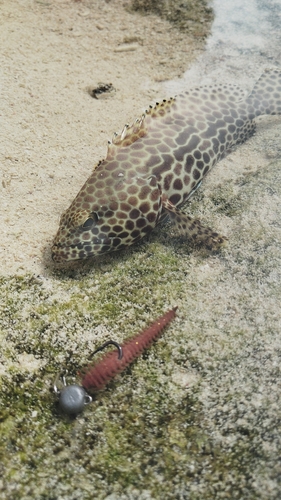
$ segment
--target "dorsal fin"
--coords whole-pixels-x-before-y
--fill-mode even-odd
[[[147,134],[148,130],[147,126],[149,122],[148,117],[151,117],[153,119],[162,118],[169,113],[170,110],[175,101],[175,98],[171,98],[167,100],[164,99],[162,102],[157,102],[154,106],[150,106],[140,118],[136,119],[134,123],[131,125],[126,124],[120,134],[115,133],[113,136],[112,141],[109,141],[108,146],[108,154],[112,154],[115,150],[115,146],[121,147],[125,147],[130,145],[139,139]]]
[[[153,118],[163,117],[169,113],[172,107],[175,102],[176,98],[172,97],[174,98],[165,99],[161,102],[156,102],[155,106],[149,106],[149,110],[146,110],[146,114],[151,116]]]
[[[145,113],[140,118],[136,119],[134,123],[131,125],[126,124],[120,134],[114,133],[112,140],[112,144],[116,146],[123,147],[128,146],[134,142],[138,139],[144,136],[147,132],[144,121],[145,119]]]

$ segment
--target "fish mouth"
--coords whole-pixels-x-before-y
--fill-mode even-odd
[[[90,242],[80,242],[76,244],[72,244],[68,245],[64,244],[53,244],[51,251],[52,255],[52,260],[56,263],[71,262],[69,261],[84,260],[96,256],[100,254],[107,253],[119,249],[124,246],[120,238],[115,237],[113,238],[105,238],[101,239],[95,238],[95,240]]]

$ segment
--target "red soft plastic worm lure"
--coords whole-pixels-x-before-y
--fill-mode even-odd
[[[98,362],[93,366],[89,368],[82,378],[82,385],[89,393],[100,389],[119,373],[122,371],[137,357],[147,348],[151,345],[154,340],[160,335],[163,330],[172,320],[174,318],[177,307],[175,307],[161,316],[146,329],[132,338],[127,340],[122,346],[123,354],[122,358],[118,359],[115,351],[110,352],[107,354]]]
[[[97,391],[123,370],[137,357],[160,335],[163,330],[174,318],[178,306],[176,306],[157,319],[151,326],[132,338],[126,341],[122,347],[117,342],[110,340],[97,349],[93,354],[103,349],[107,346],[111,344],[115,345],[118,349],[118,357],[115,350],[107,354],[93,366],[91,366],[83,370],[81,386],[76,384],[67,386],[64,376],[63,380],[64,387],[59,390],[55,381],[54,390],[59,398],[59,406],[62,411],[69,415],[76,415],[82,412],[85,405],[89,404],[92,400],[90,395],[85,391],[92,392]]]

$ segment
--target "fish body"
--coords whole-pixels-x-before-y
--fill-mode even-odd
[[[247,139],[253,132],[255,127],[254,118],[260,115],[271,114],[281,114],[281,71],[277,69],[265,71],[247,97],[241,89],[233,85],[221,85],[195,88],[151,107],[131,126],[126,125],[120,135],[116,134],[108,146],[107,157],[98,164],[70,206],[61,217],[59,228],[52,247],[52,257],[55,262],[62,262],[83,259],[107,252],[119,250],[136,242],[151,232],[160,221],[167,215],[181,233],[197,241],[204,241],[208,246],[217,247],[224,243],[225,238],[183,213],[178,209],[193,193],[209,170],[217,163],[232,146]]]

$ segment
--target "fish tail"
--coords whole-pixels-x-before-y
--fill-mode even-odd
[[[252,119],[257,116],[269,114],[272,115],[281,114],[281,69],[273,68],[265,71],[260,77],[246,100],[250,117]]]

